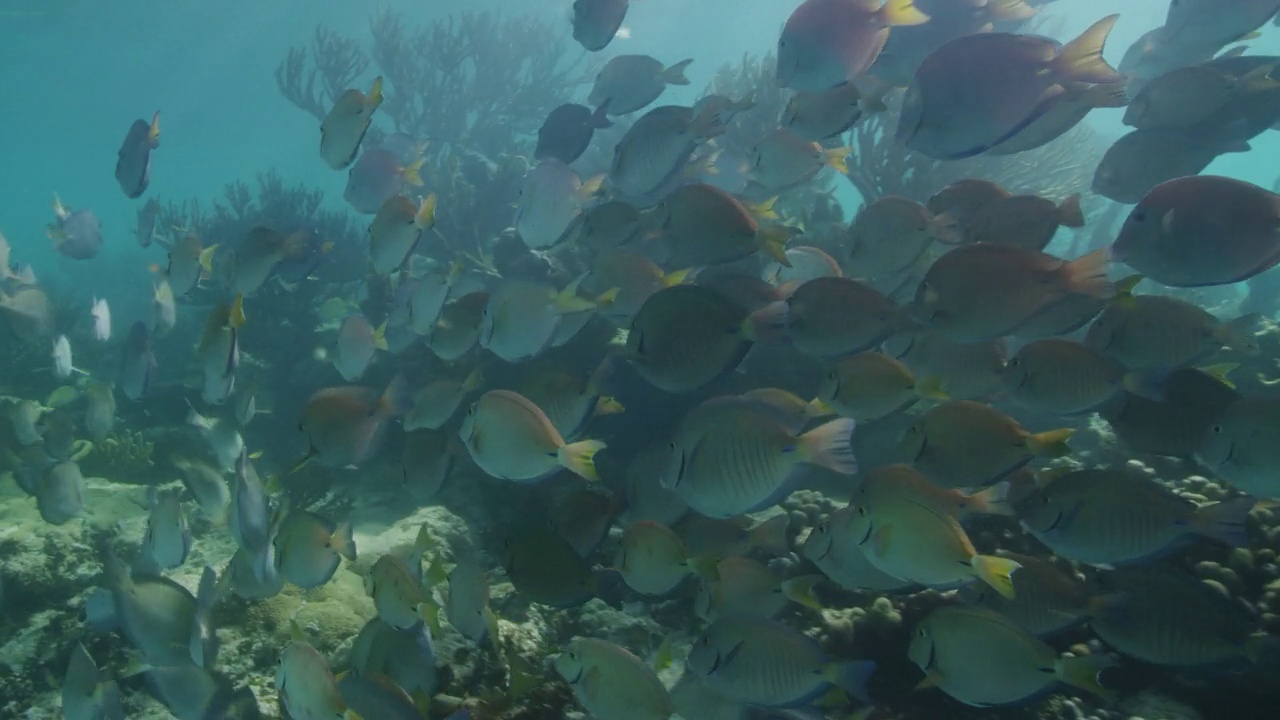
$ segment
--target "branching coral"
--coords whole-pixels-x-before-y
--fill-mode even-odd
[[[93,473],[117,481],[132,481],[138,475],[149,471],[154,465],[152,458],[155,449],[154,444],[140,433],[123,430],[113,433],[101,442],[90,445],[92,452],[87,454],[87,464]]]
[[[311,48],[292,47],[275,72],[278,88],[285,98],[321,121],[338,96],[368,68],[369,59],[355,41],[341,36],[320,24],[315,30]]]

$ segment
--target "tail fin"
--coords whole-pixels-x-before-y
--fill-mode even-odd
[[[920,397],[944,402],[950,399],[949,395],[945,392],[945,379],[937,375],[931,375],[923,378],[916,379],[914,386],[915,393]]]
[[[388,345],[386,339],[387,322],[385,321],[375,329],[373,337],[373,344],[376,349],[387,351],[388,349]]]
[[[374,80],[369,91],[366,96],[366,104],[368,107],[377,108],[382,102],[384,98],[383,91],[383,76],[377,76]]]
[[[848,174],[849,171],[846,159],[851,153],[852,149],[848,147],[841,147],[837,148],[824,150],[822,154],[824,164],[834,169],[842,174]]]
[[[1061,457],[1070,453],[1070,448],[1066,443],[1075,431],[1069,427],[1031,435],[1027,439],[1028,448],[1036,455],[1043,457]]]
[[[437,203],[437,197],[435,193],[430,193],[420,204],[414,218],[415,225],[422,230],[428,230],[434,226],[435,214]]]
[[[782,583],[782,588],[786,597],[794,602],[816,610],[823,610],[822,606],[813,595],[813,588],[824,579],[824,575],[806,575],[787,580]]]
[[[1120,16],[1114,13],[1098,21],[1077,38],[1063,46],[1049,64],[1060,79],[1094,83],[1117,83],[1125,79],[1103,59],[1103,49],[1108,36]]]
[[[1081,196],[1077,193],[1070,196],[1057,206],[1058,224],[1064,227],[1077,228],[1085,226],[1085,219],[1080,204]]]
[[[1197,534],[1236,547],[1248,546],[1249,541],[1246,530],[1246,522],[1249,514],[1258,500],[1248,496],[1201,506],[1191,517],[1190,530]]]
[[[857,465],[852,446],[852,437],[856,424],[852,418],[838,418],[805,433],[798,438],[801,450],[801,457],[807,462],[824,467],[841,474],[848,475],[857,474]]]
[[[148,129],[148,146],[152,149],[158,148],[160,144],[160,127],[159,122],[160,112],[156,111],[154,114]]]
[[[215,253],[219,245],[215,244],[202,249],[198,257],[199,265],[204,273],[212,273],[212,261]]]
[[[920,25],[929,21],[930,17],[916,8],[911,0],[887,0],[877,13],[882,23],[887,26],[907,26]]]
[[[1001,482],[988,488],[968,496],[968,504],[971,512],[992,515],[1012,516],[1016,514],[1008,500],[1009,482]]]
[[[1029,6],[1022,0],[987,0],[987,15],[994,20],[1027,20],[1036,15],[1038,11],[1035,7]]]
[[[984,555],[975,555],[970,561],[971,566],[978,577],[992,587],[1004,597],[1008,599],[1015,599],[1015,590],[1012,576],[1014,572],[1021,568],[1020,564],[1010,559],[996,556]]]
[[[594,129],[602,129],[612,127],[613,123],[608,118],[608,108],[613,98],[609,98],[594,111],[587,124]]]
[[[558,460],[561,465],[583,478],[592,481],[600,480],[594,462],[594,458],[597,453],[606,447],[606,443],[596,440],[586,440],[561,446],[558,451]]]
[[[425,161],[423,158],[419,157],[410,164],[402,168],[399,173],[402,182],[415,186],[421,186],[423,183],[420,173],[420,171]]]
[[[685,69],[693,62],[693,59],[686,59],[671,66],[663,70],[660,76],[664,83],[670,85],[687,85],[691,83],[684,74]]]
[[[1116,295],[1116,286],[1107,278],[1107,267],[1110,260],[1110,251],[1106,248],[1102,248],[1066,264],[1060,269],[1064,274],[1064,286],[1068,291],[1108,300]]]
[[[1114,661],[1106,655],[1086,655],[1088,656],[1065,657],[1058,659],[1055,664],[1055,673],[1060,680],[1065,683],[1103,697],[1109,697],[1112,693],[1101,684],[1101,675],[1105,669],[1114,665]]]
[[[348,560],[353,561],[357,560],[357,552],[355,543],[353,537],[353,529],[350,522],[344,522],[339,524],[332,534],[330,542],[330,547],[340,555]]]
[[[781,225],[760,226],[757,232],[757,241],[761,249],[776,261],[787,267],[791,267],[791,263],[785,252],[786,244],[801,232],[798,228]]]

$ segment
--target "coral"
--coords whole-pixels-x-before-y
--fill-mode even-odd
[[[94,474],[129,482],[136,482],[139,476],[148,473],[155,465],[152,459],[155,448],[154,442],[148,439],[140,432],[133,432],[121,429],[113,432],[106,438],[97,444],[87,443],[91,452],[86,451],[87,456],[86,469]]]

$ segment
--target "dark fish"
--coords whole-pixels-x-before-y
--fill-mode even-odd
[[[95,258],[103,245],[101,222],[93,212],[86,209],[70,210],[63,206],[56,194],[52,207],[57,217],[54,224],[47,226],[47,235],[53,240],[55,249],[59,253],[76,260],[85,260]]]
[[[138,321],[134,323],[125,341],[122,354],[122,366],[120,382],[121,389],[130,400],[140,400],[147,391],[151,373],[157,365],[151,343],[150,332],[145,322]]]
[[[573,7],[572,25],[573,29],[573,38],[589,51],[595,52],[603,49],[616,36],[629,8],[629,0],[575,0]]]
[[[538,141],[534,153],[534,158],[539,160],[549,157],[557,158],[568,165],[578,159],[589,146],[595,130],[611,127],[613,123],[606,118],[610,101],[606,100],[595,112],[584,106],[571,103],[562,105],[551,111],[538,132]]]
[[[133,122],[118,152],[118,158],[114,176],[128,198],[139,198],[146,190],[150,182],[151,168],[151,151],[159,147],[160,142],[159,121],[159,113],[157,110],[150,123],[139,118]]]

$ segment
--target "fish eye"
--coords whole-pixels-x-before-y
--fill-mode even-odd
[[[860,505],[857,507],[857,511],[860,517],[866,517],[866,510],[865,506]]]
[[[1219,425],[1214,425],[1212,428],[1212,432],[1215,434],[1221,434],[1223,431],[1223,426]]]
[[[921,628],[917,630],[917,635],[922,638],[926,637],[927,633],[926,633],[925,629]]]
[[[1011,367],[1017,367],[1020,363],[1020,359],[1015,356],[1008,361],[1008,365]]]
[[[1145,210],[1139,207],[1134,209],[1131,214],[1130,219],[1135,222],[1144,222],[1146,219],[1146,214]]]

